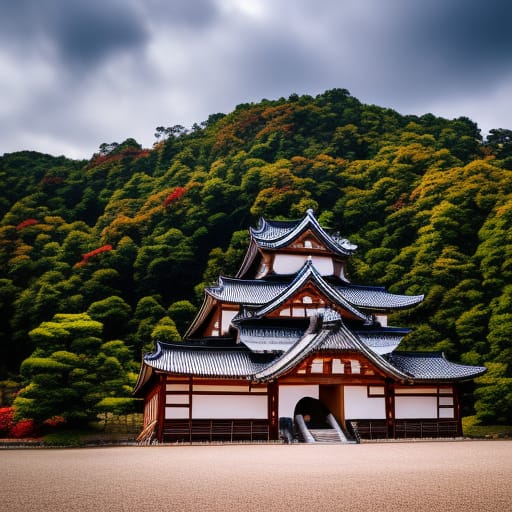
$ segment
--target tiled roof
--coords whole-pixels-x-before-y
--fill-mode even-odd
[[[239,341],[249,348],[252,352],[285,351],[299,339],[303,336],[306,328],[292,327],[285,327],[246,325],[241,325],[239,329]]]
[[[242,323],[239,327],[239,341],[249,348],[254,352],[286,351],[304,335],[306,328],[294,326],[275,326],[254,324],[248,325]],[[381,355],[389,353],[396,349],[404,336],[410,330],[395,328],[379,328],[369,327],[366,329],[353,332],[362,343],[376,353]],[[330,334],[322,345],[322,349],[349,350],[357,350],[360,346],[355,344],[352,336],[347,336],[346,331],[336,330]],[[324,314],[324,323],[328,315],[333,311],[327,310]]]
[[[305,216],[302,220],[294,221],[269,221],[262,218],[257,229],[250,228],[252,239],[261,247],[271,249],[284,248],[308,229],[315,233],[330,249],[339,254],[351,255],[358,247],[336,234],[336,235],[331,234],[321,227],[314,215],[313,210],[308,210]]]
[[[374,287],[350,285],[342,285],[335,287],[339,294],[352,304],[358,307],[373,309],[397,309],[409,307],[420,303],[423,299],[425,295],[418,295],[412,296],[395,294],[389,293],[384,287]]]
[[[416,380],[461,380],[474,378],[482,374],[486,371],[485,367],[461,365],[446,360],[443,353],[439,352],[419,352],[413,353],[395,352],[387,356],[388,361],[396,368],[409,375]]]
[[[267,381],[276,378],[285,373],[300,363],[324,341],[328,334],[328,331],[322,329],[318,331],[312,325],[299,340],[298,340],[284,353],[254,375],[254,379],[258,381]]]
[[[270,354],[255,354],[245,347],[231,348],[200,347],[183,344],[173,344],[157,343],[156,352],[144,356],[144,362],[136,389],[139,389],[150,376],[144,373],[146,368],[177,374],[210,377],[238,378],[265,382],[279,377],[298,365],[312,353],[326,351],[348,351],[360,353],[387,374],[401,381],[426,381],[451,381],[471,379],[480,375],[486,371],[485,367],[461,365],[447,361],[442,353],[411,353],[395,352],[385,355],[381,355],[366,344],[340,321],[323,323],[312,318],[312,324],[297,340],[287,346],[285,352],[277,356]]]
[[[272,300],[286,289],[290,283],[260,280],[246,280],[224,277],[219,277],[219,286],[207,288],[206,290],[208,294],[219,300],[232,303],[262,305]]]
[[[361,341],[347,328],[339,317],[327,322],[313,318],[310,326],[301,339],[291,346],[289,350],[271,362],[263,369],[254,375],[254,379],[263,381],[272,379],[284,374],[301,362],[312,353],[316,351],[353,351],[362,353],[371,361],[390,375],[400,379],[407,379],[407,375],[391,365],[383,358],[363,345]]]
[[[358,337],[368,348],[381,355],[390,353],[397,348],[404,336],[409,330],[390,328],[383,328],[381,329],[369,329],[362,331],[356,331],[355,333]]]
[[[192,347],[188,345],[157,343],[156,351],[152,354],[144,356],[144,362],[149,366],[155,369],[178,374],[192,374],[207,377],[230,377],[245,378],[256,373],[268,365],[268,360],[258,360],[247,350],[228,348]]]
[[[273,301],[281,294],[285,293],[289,287],[294,292],[302,275],[300,272],[292,282],[272,280],[247,280],[224,277],[220,277],[218,286],[206,288],[207,293],[215,299],[230,303],[263,306]],[[409,307],[420,303],[423,299],[423,295],[410,296],[388,293],[384,287],[369,287],[353,285],[332,285],[317,272],[314,279],[322,288],[331,289],[331,293],[340,298],[342,303],[347,303],[357,308],[363,308],[371,310],[391,310]],[[307,262],[305,266],[310,265],[314,266],[313,262]]]

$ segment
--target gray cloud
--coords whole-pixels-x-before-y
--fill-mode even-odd
[[[118,52],[128,52],[144,44],[147,40],[149,34],[146,29],[140,22],[134,9],[130,9],[129,5],[122,2],[102,2],[102,9],[95,8],[93,4],[78,2],[75,6],[73,2],[68,4],[68,9],[59,10],[50,22],[50,29],[59,53],[66,64],[70,64],[74,67],[89,66],[105,59]]]
[[[54,66],[72,67],[75,72],[82,68],[88,68],[120,52],[129,51],[145,43],[148,37],[147,28],[141,23],[136,7],[130,3],[119,0],[107,0],[100,3],[77,0],[62,1],[58,0],[45,0],[38,2],[27,0],[17,0],[17,2],[5,1],[5,15],[0,22],[2,42],[10,46],[11,50],[19,55],[37,56],[50,62],[55,59]]]
[[[0,153],[24,148],[87,157],[103,142],[133,137],[150,146],[155,125],[202,122],[211,113],[231,110],[236,104],[297,93],[314,95],[334,87],[346,88],[362,101],[394,108],[404,113],[433,113],[450,117],[465,115],[483,124],[484,131],[493,127],[505,127],[512,115],[509,98],[512,91],[512,32],[508,28],[512,7],[508,0],[431,0],[424,2],[397,0],[192,0],[0,0]]]

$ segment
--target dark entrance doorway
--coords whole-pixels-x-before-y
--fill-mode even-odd
[[[331,428],[327,421],[327,417],[330,412],[324,404],[320,400],[310,397],[304,397],[296,404],[294,412],[294,417],[299,414],[303,416],[307,427],[316,429],[321,428]]]

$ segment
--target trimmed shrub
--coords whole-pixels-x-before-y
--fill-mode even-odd
[[[43,437],[43,442],[45,446],[54,447],[64,447],[81,446],[83,443],[80,438],[78,434],[71,432],[61,432],[57,433],[48,434]]]

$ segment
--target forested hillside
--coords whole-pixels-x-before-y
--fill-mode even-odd
[[[154,339],[179,340],[201,300],[203,287],[216,281],[218,274],[234,275],[248,243],[247,227],[256,225],[259,217],[293,219],[302,217],[307,208],[313,208],[321,221],[360,246],[352,261],[350,279],[355,283],[384,285],[394,292],[427,295],[423,305],[392,318],[390,323],[416,327],[404,341],[404,349],[443,350],[451,360],[488,366],[489,372],[476,384],[476,413],[482,422],[512,422],[512,131],[496,129],[483,141],[477,126],[467,118],[448,120],[430,115],[405,117],[392,110],[362,104],[345,90],[336,89],[314,97],[293,95],[286,99],[239,105],[231,114],[212,114],[208,120],[187,130],[180,126],[157,127],[155,147],[145,150],[134,140],[102,144],[89,161],[77,161],[26,151],[0,157],[0,379],[10,379],[26,386],[15,400],[17,418],[30,417],[39,422],[61,415],[67,422],[83,421],[99,410],[131,408],[130,392],[138,370],[141,351],[151,349]]]

